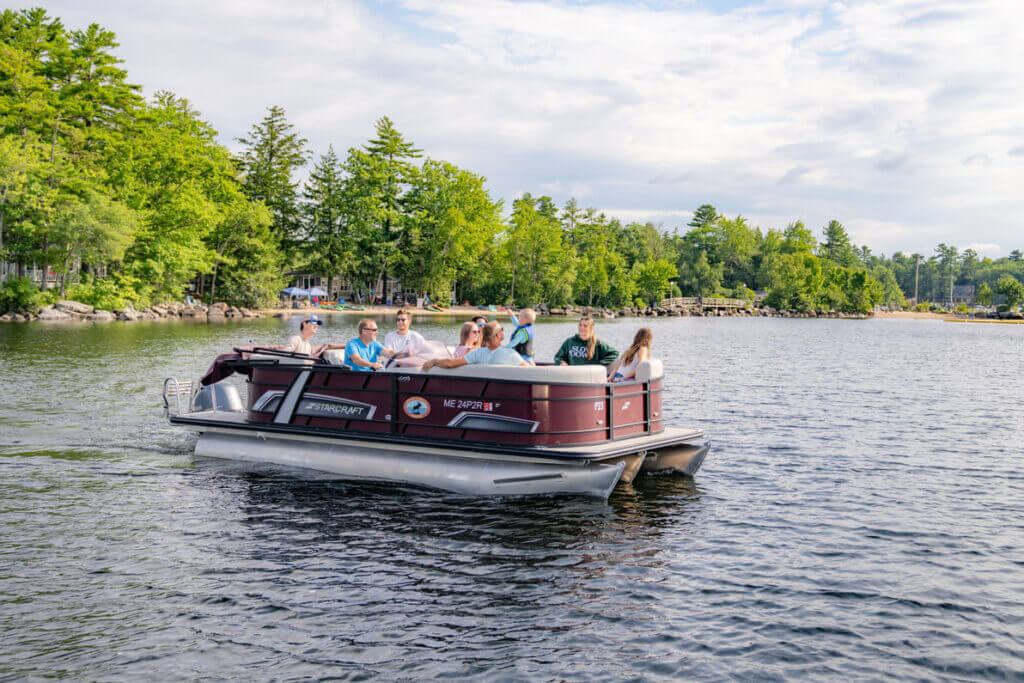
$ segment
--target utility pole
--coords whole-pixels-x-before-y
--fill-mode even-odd
[[[918,291],[919,269],[920,255],[916,255],[915,268],[915,291],[914,300],[915,306],[919,303],[918,298]]]

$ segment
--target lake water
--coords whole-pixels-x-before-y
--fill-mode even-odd
[[[57,675],[81,679],[305,678],[672,679],[825,678],[1024,679],[1024,326],[955,324],[919,320],[631,319],[598,322],[598,335],[622,349],[640,324],[653,326],[656,352],[668,369],[666,412],[671,424],[701,426],[715,444],[696,479],[640,477],[604,502],[573,498],[477,499],[412,488],[347,483],[304,472],[192,458],[192,437],[160,419],[160,384],[165,375],[196,379],[216,353],[238,343],[281,341],[296,319],[213,324],[0,325],[0,680]],[[571,320],[538,325],[538,356],[547,359],[576,326]],[[338,317],[323,327],[317,340],[343,341],[354,332],[355,319]],[[454,340],[456,322],[415,321],[424,336]]]

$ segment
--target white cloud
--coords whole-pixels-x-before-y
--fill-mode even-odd
[[[1003,256],[1005,253],[1001,246],[997,244],[985,243],[972,243],[962,247],[961,252],[971,248],[982,257],[992,258],[994,259]]]
[[[325,0],[144,3],[56,0],[49,9],[75,27],[95,20],[117,31],[132,79],[152,90],[166,87],[190,98],[228,140],[243,133],[269,104],[281,104],[319,152],[332,142],[340,152],[369,138],[375,118],[385,113],[426,152],[484,174],[495,194],[509,200],[517,191],[550,192],[558,202],[575,195],[589,205],[637,207],[615,214],[627,220],[683,218],[706,201],[726,212],[766,218],[775,228],[799,218],[814,227],[838,217],[876,251],[930,251],[939,240],[955,243],[975,239],[1018,245],[1024,168],[1021,164],[1024,48],[1016,33],[1024,8],[999,0],[863,0],[853,4],[820,0],[777,0],[722,13],[695,1],[668,8],[606,3],[433,0],[396,0],[396,4]]]

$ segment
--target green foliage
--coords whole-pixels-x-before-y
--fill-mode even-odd
[[[514,201],[512,217],[501,252],[504,274],[509,284],[509,298],[518,306],[536,305],[543,303],[559,306],[570,302],[576,270],[576,259],[563,240],[563,232],[553,204],[548,197],[533,198],[529,193]]]
[[[988,282],[983,282],[977,287],[976,294],[976,301],[983,306],[988,306],[992,304],[994,293]]]
[[[133,298],[134,292],[130,290],[125,294],[113,279],[97,279],[93,281],[69,285],[66,295],[72,300],[93,306],[99,310],[109,310],[126,307]]]
[[[668,293],[669,289],[669,279],[678,277],[678,269],[664,257],[656,260],[634,265],[634,272],[638,290],[645,295],[652,305]]]
[[[718,292],[721,286],[724,268],[724,263],[711,264],[704,251],[700,251],[692,262],[684,262],[680,268],[680,287],[684,296],[713,296]]]
[[[10,278],[0,289],[0,313],[12,312],[35,312],[39,307],[36,301],[36,296],[40,293],[38,289],[29,278]]]
[[[252,126],[247,136],[236,139],[246,147],[236,161],[242,176],[242,185],[247,196],[254,200],[263,202],[271,211],[273,218],[273,232],[285,249],[296,248],[300,230],[298,194],[298,183],[294,178],[295,172],[305,164],[309,156],[306,146],[308,141],[296,132],[293,124],[287,121],[284,109],[278,106],[271,106],[262,120]]]
[[[494,202],[484,186],[484,178],[445,162],[427,160],[414,176],[406,202],[408,212],[406,257],[397,272],[404,283],[428,294],[435,300],[446,300],[457,280],[478,276],[479,266],[501,227],[500,202]]]
[[[820,245],[820,255],[832,262],[843,267],[851,267],[858,262],[857,254],[855,248],[852,244],[845,228],[839,221],[833,220],[824,228],[823,233],[827,240]]]
[[[345,220],[344,189],[345,183],[344,170],[333,148],[329,147],[328,152],[320,157],[311,172],[303,192],[302,212],[306,238],[306,261],[310,270],[327,273],[333,276],[352,278],[358,259],[354,241],[348,233],[349,223]]]
[[[1024,300],[1024,285],[1016,278],[1009,275],[1004,275],[997,281],[996,291],[1004,297],[1005,305],[1009,308],[1014,308]]]
[[[398,276],[404,285],[443,300],[453,288],[463,298],[490,303],[611,306],[652,303],[667,295],[726,295],[751,300],[753,289],[767,290],[769,306],[803,311],[829,309],[866,312],[879,303],[901,307],[913,295],[921,301],[949,302],[957,285],[975,285],[979,302],[990,301],[995,290],[1015,304],[1023,300],[1024,254],[1014,249],[1007,258],[991,259],[941,243],[931,257],[898,253],[889,258],[853,244],[843,224],[834,220],[824,227],[821,244],[799,219],[781,229],[759,229],[742,216],[728,217],[709,204],[699,206],[683,232],[670,234],[650,223],[622,223],[570,200],[560,212],[550,197],[526,194],[512,203],[510,216],[502,216],[502,202],[491,197],[484,178],[440,160],[418,161],[423,154],[385,116],[377,120],[372,138],[340,159],[331,148],[319,158],[302,188],[296,176],[311,155],[307,143],[279,106],[271,107],[239,142],[244,146],[236,160],[218,140],[217,132],[185,99],[164,91],[142,100],[116,54],[116,35],[96,24],[73,31],[41,9],[0,11],[0,259],[55,270],[74,295],[108,308],[178,298],[195,282],[203,296],[252,307],[270,302],[285,283],[284,271],[300,268],[348,282],[355,289],[380,295],[385,276]],[[23,284],[11,284],[6,299],[26,307],[50,300],[57,294],[26,292]]]
[[[262,204],[249,202],[239,197],[228,207],[221,222],[214,230],[212,239],[217,253],[218,264],[214,269],[209,295],[210,300],[227,300],[241,306],[252,307],[270,306],[277,297],[279,292],[286,284],[283,274],[284,257],[271,231],[273,218],[268,208]]]

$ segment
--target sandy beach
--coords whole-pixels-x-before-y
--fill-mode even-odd
[[[949,313],[945,314],[932,312],[908,311],[889,311],[885,312],[878,312],[873,315],[877,318],[894,318],[917,319],[945,319],[950,317]]]

